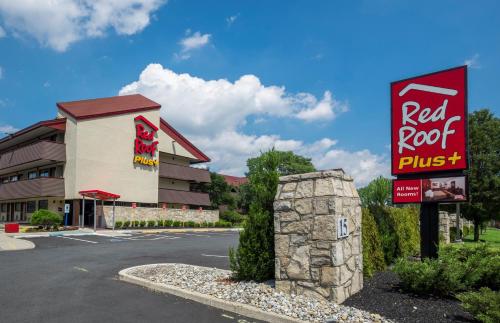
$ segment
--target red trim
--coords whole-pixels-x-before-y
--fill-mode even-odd
[[[1,139],[0,138],[0,143],[2,143],[11,139],[39,128],[42,127],[46,127],[62,131],[64,131],[66,127],[66,118],[58,118],[60,119],[56,119],[41,121],[18,131]]]
[[[158,127],[145,118],[144,116],[140,115],[134,118],[135,121],[141,121],[148,125],[151,128],[155,131],[158,131]]]
[[[102,200],[112,199],[116,199],[120,198],[120,195],[107,192],[99,190],[85,190],[83,191],[79,191],[79,194],[83,196],[90,197],[94,198],[94,197],[99,199]]]
[[[198,162],[211,162],[210,158],[207,156],[176,130],[162,118],[160,118],[160,128],[168,135],[177,142],[184,148],[198,159]]]

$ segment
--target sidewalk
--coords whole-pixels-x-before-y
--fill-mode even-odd
[[[35,248],[35,245],[30,241],[15,238],[7,236],[4,232],[0,232],[0,251],[11,251],[22,250],[31,249]]]

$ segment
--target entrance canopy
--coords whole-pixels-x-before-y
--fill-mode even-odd
[[[80,194],[85,197],[95,198],[101,200],[107,200],[116,199],[120,198],[120,195],[103,191],[99,190],[86,190],[84,191],[79,191],[79,195]]]
[[[81,223],[82,228],[84,223],[85,203],[85,197],[91,197],[94,201],[94,232],[97,228],[96,209],[96,200],[98,199],[102,201],[107,200],[113,200],[112,227],[114,231],[115,227],[115,203],[116,199],[120,198],[120,195],[99,190],[85,190],[83,191],[79,191],[79,194],[83,196]],[[101,202],[101,206],[102,204],[104,202]]]

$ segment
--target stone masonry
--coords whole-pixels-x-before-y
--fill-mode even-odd
[[[165,209],[159,208],[139,207],[135,208],[129,207],[117,206],[115,212],[115,221],[133,221],[137,220],[141,221],[156,220],[169,220],[185,222],[190,221],[197,223],[207,222],[212,223],[219,221],[219,210],[200,210],[188,209],[184,210],[180,209]],[[98,216],[102,216],[102,211],[104,207],[104,221],[103,226],[110,228],[112,227],[112,206],[98,206],[97,211]]]
[[[363,276],[361,230],[361,209],[360,200],[351,177],[347,176],[342,169],[324,171],[281,177],[274,203],[275,258],[275,269],[276,289],[291,294],[309,295],[340,303],[363,288]],[[339,218],[347,218],[348,237],[337,238],[337,227]]]
[[[450,217],[448,212],[444,211],[439,211],[439,230],[440,238],[445,239],[442,241],[445,245],[450,243]]]

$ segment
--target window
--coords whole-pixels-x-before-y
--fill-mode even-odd
[[[9,178],[7,177],[3,178],[2,179],[2,183],[8,183],[9,182]]]
[[[50,175],[49,169],[44,169],[46,170],[40,170],[39,175],[41,177],[49,177]]]
[[[6,212],[7,210],[7,205],[6,203],[2,203],[0,206],[0,211],[2,212]]]
[[[37,178],[37,173],[36,171],[32,171],[28,173],[28,179],[32,179]]]
[[[21,211],[21,203],[15,203],[15,211],[17,212]]]
[[[32,213],[36,211],[36,201],[28,201],[27,204],[27,213]]]
[[[38,209],[48,209],[48,200],[39,200],[38,203]]]
[[[14,175],[10,177],[10,181],[13,182],[18,181],[19,177],[18,175]]]

